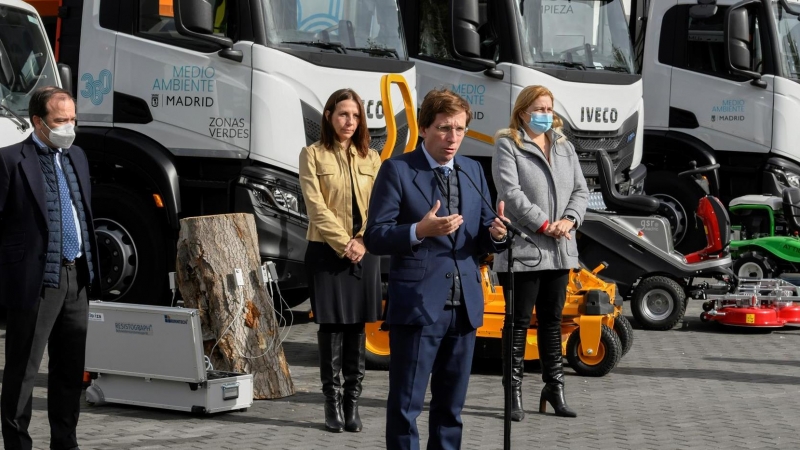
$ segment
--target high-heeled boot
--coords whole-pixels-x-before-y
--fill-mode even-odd
[[[542,370],[542,377],[545,385],[541,393],[539,409],[540,413],[546,413],[546,405],[548,401],[554,409],[557,416],[568,417],[577,417],[576,413],[568,407],[565,400],[563,363],[561,349],[561,336],[560,323],[538,328],[537,332]]]
[[[527,328],[520,329],[514,328],[512,335],[512,356],[511,379],[512,397],[511,420],[518,422],[523,420],[525,415],[523,406],[521,389],[524,372],[524,357],[526,342]],[[503,347],[503,358],[507,357],[507,348]],[[507,376],[504,376],[503,383],[505,387]]]
[[[363,429],[358,409],[358,403],[362,390],[362,382],[365,375],[365,343],[366,335],[362,331],[361,333],[345,333],[343,347],[343,362],[342,369],[344,381],[343,388],[344,395],[343,406],[345,430],[351,432],[359,432]]]
[[[318,332],[318,342],[320,362],[320,377],[322,384],[322,390],[325,397],[324,411],[325,415],[325,427],[327,431],[336,432],[342,432],[344,428],[342,413],[342,404],[340,372],[342,367],[342,351],[343,333],[330,333]]]

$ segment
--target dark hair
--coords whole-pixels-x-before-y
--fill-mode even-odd
[[[333,149],[335,140],[337,136],[331,121],[336,108],[337,104],[345,100],[352,100],[357,104],[359,117],[359,122],[351,141],[356,148],[359,155],[363,158],[367,156],[369,149],[370,136],[368,130],[366,116],[361,98],[354,90],[347,88],[335,91],[329,98],[324,108],[321,126],[321,143],[327,149]]]
[[[75,102],[70,93],[63,89],[53,86],[47,86],[35,90],[32,94],[29,103],[28,113],[31,119],[35,116],[39,116],[43,121],[49,113],[47,106],[50,100],[55,97],[65,96],[75,103]]]
[[[464,111],[466,114],[466,122],[465,127],[469,125],[471,118],[471,112],[469,103],[462,97],[445,87],[432,90],[425,95],[420,110],[418,124],[421,129],[427,128],[432,125],[436,117],[440,113],[444,113],[448,115],[454,115]]]

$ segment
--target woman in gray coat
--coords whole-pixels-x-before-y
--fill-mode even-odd
[[[514,252],[514,324],[512,336],[512,420],[521,421],[524,417],[521,393],[526,336],[533,309],[536,305],[538,343],[544,388],[541,393],[539,412],[544,413],[548,401],[558,416],[577,417],[565,402],[561,346],[561,320],[570,269],[579,266],[574,230],[582,223],[587,205],[588,191],[573,145],[552,128],[562,126],[560,118],[553,116],[553,93],[543,86],[528,86],[520,92],[513,109],[509,128],[498,131],[492,171],[499,201],[505,201],[505,215],[530,235],[537,245],[518,240]],[[501,284],[507,286],[507,252],[496,256],[494,269],[499,273]]]

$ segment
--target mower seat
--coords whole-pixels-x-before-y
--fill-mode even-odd
[[[595,156],[598,168],[598,175],[602,196],[607,209],[622,214],[640,216],[650,215],[654,213],[659,209],[660,201],[654,197],[643,195],[633,195],[623,196],[618,192],[614,183],[613,165],[610,158],[604,149],[596,150]]]
[[[783,210],[785,218],[787,221],[792,232],[800,232],[800,188],[785,188],[782,193],[783,201]]]

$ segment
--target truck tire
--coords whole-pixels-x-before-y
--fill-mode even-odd
[[[123,301],[127,303],[165,305],[169,303],[170,298],[167,294],[166,250],[164,235],[161,230],[154,206],[149,206],[140,195],[133,191],[115,185],[97,185],[93,190],[92,203],[95,229],[97,238],[101,279],[102,299],[106,301]]]
[[[646,330],[669,330],[683,317],[687,305],[685,293],[681,286],[676,281],[664,276],[652,276],[641,280],[633,291],[630,303],[630,308],[636,321]]]
[[[567,342],[567,359],[569,364],[577,374],[583,376],[598,377],[606,375],[615,367],[622,356],[622,345],[618,336],[612,329],[602,324],[599,348],[596,354],[592,356],[583,355],[581,349],[580,332],[579,328],[574,330],[570,335]]]
[[[769,257],[761,252],[756,250],[752,250],[741,255],[734,261],[733,270],[739,278],[772,278],[778,275],[777,267]]]
[[[687,178],[680,178],[674,173],[662,171],[649,173],[645,179],[644,188],[646,194],[655,197],[671,206],[677,213],[678,217],[670,219],[671,225],[674,220],[678,226],[672,228],[673,238],[673,244],[676,250],[684,254],[695,252],[702,249],[706,246],[706,239],[703,224],[695,215],[699,201],[705,194],[701,188],[692,180]]]

